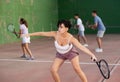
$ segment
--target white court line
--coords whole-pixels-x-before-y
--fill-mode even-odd
[[[52,63],[54,61],[46,60],[48,61],[44,60],[26,60],[14,59],[0,59],[0,61],[9,62],[26,62],[39,63]],[[80,62],[80,64],[82,64],[85,65],[83,64],[88,65],[96,65],[96,63],[84,62]],[[109,64],[109,66],[120,66],[120,64]],[[72,62],[65,62],[66,64],[70,64]]]

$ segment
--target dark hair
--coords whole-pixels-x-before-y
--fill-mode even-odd
[[[28,29],[28,25],[27,22],[24,18],[20,18],[20,20],[21,24],[25,24],[25,25]]]
[[[97,12],[98,11],[94,10],[91,12],[97,14]]]
[[[69,29],[71,28],[71,24],[70,21],[62,19],[63,20],[59,20],[57,24],[57,27],[59,27],[59,25],[64,24],[65,27]]]
[[[74,15],[74,16],[78,16],[79,18],[79,14],[77,13],[75,14]]]

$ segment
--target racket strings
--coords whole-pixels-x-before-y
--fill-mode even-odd
[[[100,68],[105,77],[108,78],[109,76],[109,72],[108,65],[103,61],[101,61],[100,64]]]
[[[101,69],[106,76],[108,73],[107,68],[105,63],[102,63],[101,68]]]
[[[8,25],[8,31],[13,32],[15,31],[14,27],[11,23],[11,25]]]
[[[76,22],[76,20],[72,18],[69,20],[73,28],[74,26],[75,28]]]

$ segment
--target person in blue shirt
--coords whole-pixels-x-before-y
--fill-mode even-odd
[[[97,15],[97,11],[93,10],[95,11],[92,11],[92,15],[94,18],[94,25],[92,25],[93,28],[97,28],[98,29],[97,38],[98,39],[96,39],[98,44],[98,48],[94,50],[97,52],[103,52],[102,45],[102,39],[106,30],[104,23],[103,23],[101,18]]]

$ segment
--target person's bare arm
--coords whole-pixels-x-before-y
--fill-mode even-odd
[[[76,25],[76,28],[79,28],[79,25]]]
[[[32,36],[42,36],[51,37],[55,37],[56,33],[55,31],[50,31],[52,32],[38,32],[26,34],[21,37],[27,36],[25,37]]]
[[[92,27],[97,28],[97,25],[99,24],[96,23],[92,25],[94,26]]]
[[[92,25],[88,25],[88,27],[92,29],[96,29],[97,27],[97,23],[96,23]]]
[[[19,39],[22,33],[22,30],[20,29],[18,33],[17,32],[18,35],[18,37]]]
[[[71,40],[71,41],[76,47],[84,52],[92,57],[92,60],[97,60],[97,59],[93,53],[88,49],[80,44],[78,40],[77,39],[73,37]]]

